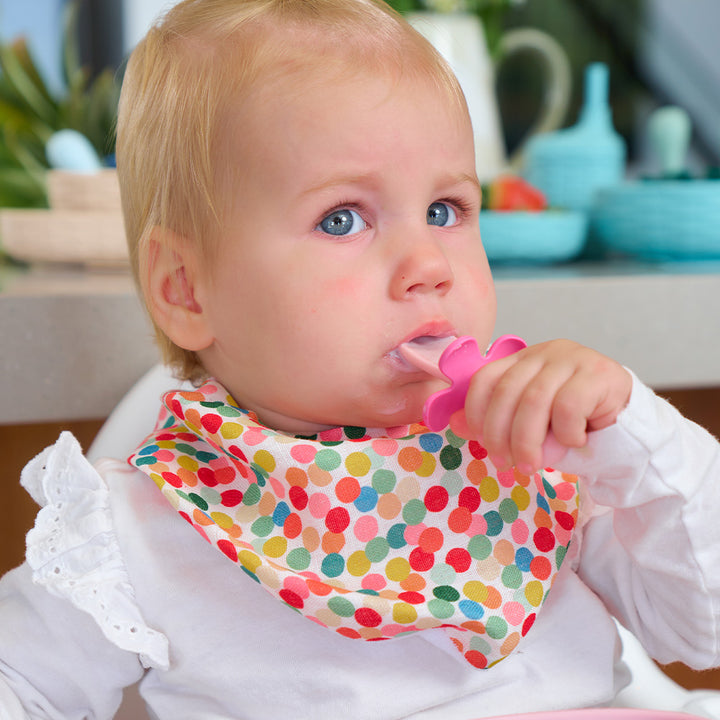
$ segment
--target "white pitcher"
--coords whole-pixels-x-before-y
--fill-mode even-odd
[[[410,23],[429,40],[447,61],[458,78],[468,104],[474,132],[477,170],[481,182],[486,182],[507,169],[508,165],[495,92],[495,70],[488,53],[482,24],[477,16],[467,13],[412,12],[406,16]],[[539,116],[520,145],[520,151],[531,135],[557,129],[564,120],[569,100],[571,84],[570,66],[566,54],[555,40],[542,31],[528,28],[508,31],[502,38],[500,50],[501,61],[517,51],[529,49],[539,54],[545,65],[546,88]]]

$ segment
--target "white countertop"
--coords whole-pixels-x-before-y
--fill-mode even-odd
[[[88,272],[77,269],[58,268],[23,271],[0,267],[0,355],[3,372],[0,376],[0,423],[12,423],[104,418],[136,379],[158,360],[149,323],[136,296],[130,274]]]
[[[514,333],[531,343],[555,337],[567,337],[602,351],[633,369],[645,382],[659,389],[720,386],[720,262],[706,263],[645,264],[629,263],[589,263],[550,267],[500,267],[495,270],[499,308],[496,334]],[[149,323],[135,294],[130,274],[98,272],[66,267],[35,267],[29,270],[0,265],[0,355],[3,370],[0,380],[0,424],[104,418],[136,379],[159,360]]]

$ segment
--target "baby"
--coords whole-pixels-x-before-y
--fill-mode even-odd
[[[0,714],[4,717],[113,717],[124,687],[137,682],[155,718],[366,718],[465,719],[531,711],[609,705],[628,680],[613,616],[634,632],[654,657],[707,667],[719,664],[720,547],[717,442],[662,401],[617,362],[568,341],[549,341],[487,364],[472,377],[464,408],[438,433],[421,426],[424,402],[446,384],[407,359],[400,346],[466,334],[487,348],[495,322],[495,294],[479,231],[480,194],[469,116],[457,81],[433,48],[387,7],[371,0],[186,0],[169,11],[131,56],[124,82],[118,127],[118,168],[132,264],[167,364],[196,387],[166,394],[155,431],[129,457],[89,464],[68,434],[27,466],[22,481],[44,507],[28,540],[28,561],[0,584]],[[549,433],[567,452],[555,471],[544,467]]]

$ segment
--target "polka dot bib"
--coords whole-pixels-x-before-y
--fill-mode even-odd
[[[128,460],[154,480],[166,498],[206,539],[279,600],[315,622],[351,639],[384,640],[431,628],[443,628],[467,662],[486,669],[512,652],[532,627],[566,552],[577,518],[577,479],[548,469],[530,478],[516,471],[496,472],[479,443],[465,441],[448,430],[437,434],[420,425],[379,431],[353,427],[335,428],[311,437],[289,436],[267,428],[238,406],[219,383],[212,381],[195,391],[167,393],[156,430]]]

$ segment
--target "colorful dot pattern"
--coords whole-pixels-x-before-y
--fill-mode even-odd
[[[153,479],[169,502],[207,540],[279,600],[315,622],[351,639],[384,640],[431,628],[443,627],[465,659],[477,668],[487,668],[510,654],[532,627],[563,560],[577,520],[577,478],[548,469],[529,478],[516,470],[497,472],[479,443],[463,440],[450,431],[430,432],[422,425],[381,430],[353,427],[335,428],[311,437],[287,436],[263,426],[254,415],[241,409],[221,386],[213,380],[195,391],[167,393],[156,430],[128,460]]]

